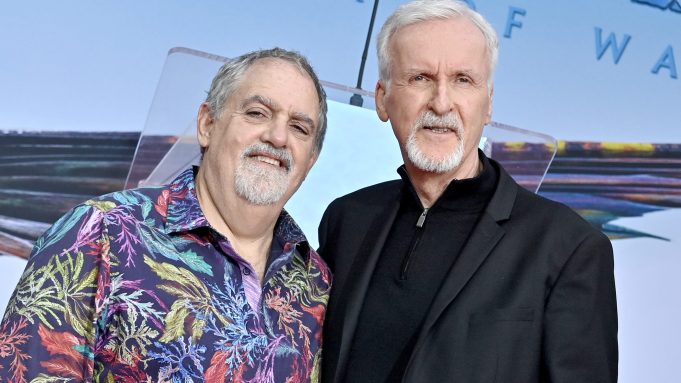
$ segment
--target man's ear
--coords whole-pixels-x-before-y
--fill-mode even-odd
[[[208,148],[210,140],[210,135],[212,130],[215,125],[215,121],[214,114],[211,107],[208,103],[204,102],[200,106],[198,113],[197,120],[197,137],[199,144],[202,148]]]
[[[389,117],[385,107],[386,85],[382,80],[379,80],[376,85],[375,95],[375,99],[376,109],[379,119],[384,122],[388,121]]]
[[[487,124],[492,121],[491,120],[492,113],[493,109],[493,101],[494,89],[493,85],[491,85],[489,93],[489,102],[487,114],[485,123]]]

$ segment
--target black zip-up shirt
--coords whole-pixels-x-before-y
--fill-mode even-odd
[[[428,209],[424,209],[403,165],[397,170],[404,182],[399,210],[374,271],[359,319],[350,354],[346,381],[355,383],[368,382],[372,383],[400,381],[428,309],[445,277],[449,272],[496,188],[498,172],[481,152],[483,171],[475,178],[451,181],[439,199]]]

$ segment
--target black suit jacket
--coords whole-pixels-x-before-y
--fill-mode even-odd
[[[617,321],[612,248],[608,238],[567,207],[536,195],[519,186],[498,164],[491,161],[499,169],[500,177],[493,197],[429,308],[403,378],[404,382],[510,383],[553,382],[579,383],[586,382],[617,382]],[[320,253],[334,272],[334,282],[325,320],[322,382],[343,382],[351,344],[373,270],[397,212],[403,181],[390,181],[360,190],[331,202],[319,227]]]

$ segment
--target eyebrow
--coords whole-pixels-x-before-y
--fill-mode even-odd
[[[275,102],[269,98],[259,95],[254,95],[247,98],[242,102],[241,107],[241,108],[245,108],[248,104],[256,102],[264,105],[270,109],[279,109],[279,105]]]
[[[408,68],[403,72],[409,75],[419,74],[426,73],[424,74],[429,74],[433,73],[431,71],[424,68],[418,68],[414,67],[412,68]]]
[[[254,102],[263,104],[263,105],[272,110],[279,110],[280,108],[279,104],[278,104],[271,99],[260,95],[254,95],[245,99],[241,104],[241,108],[245,108],[249,104]],[[302,112],[293,112],[291,115],[292,118],[301,122],[307,124],[313,128],[311,129],[316,129],[316,125],[314,121],[311,117],[306,114]]]
[[[405,70],[405,73],[409,75],[420,74],[432,75],[435,74],[431,70],[423,68],[413,67]],[[464,68],[454,70],[454,75],[459,75],[480,76],[481,74],[477,71],[471,68]]]
[[[479,77],[483,75],[477,71],[470,69],[465,68],[456,71],[456,74],[460,74],[469,76],[474,77]]]
[[[292,112],[292,117],[297,120],[302,122],[303,123],[308,125],[314,130],[316,129],[316,125],[313,119],[306,114],[301,112],[294,112],[293,114]]]

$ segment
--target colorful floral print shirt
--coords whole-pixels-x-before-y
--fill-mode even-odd
[[[186,170],[170,186],[122,191],[85,202],[64,216],[38,240],[0,326],[0,381],[21,382],[99,381],[104,382],[305,382],[318,380],[321,349],[322,324],[327,304],[331,277],[327,267],[315,251],[310,249],[301,231],[286,212],[282,212],[275,229],[275,238],[262,287],[250,265],[237,255],[228,240],[211,229],[198,203],[192,170]]]

